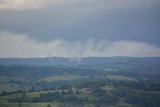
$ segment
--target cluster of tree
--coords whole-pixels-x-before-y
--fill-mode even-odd
[[[12,102],[52,102],[56,101],[62,103],[66,103],[85,104],[93,104],[97,106],[102,105],[114,105],[118,103],[119,101],[119,99],[124,99],[125,102],[130,104],[139,105],[143,107],[152,107],[156,105],[160,105],[160,96],[159,92],[155,91],[152,91],[138,90],[133,86],[139,86],[134,84],[136,84],[137,83],[125,82],[112,82],[112,85],[111,83],[109,84],[115,87],[110,91],[109,92],[105,90],[104,86],[106,86],[109,81],[107,82],[100,80],[98,81],[84,81],[83,83],[71,85],[67,85],[67,84],[61,87],[57,90],[54,89],[56,88],[53,88],[54,92],[42,93],[37,97],[26,99],[25,94],[25,93],[21,91],[9,93],[3,92],[2,91],[1,95],[7,95],[17,93],[22,93],[22,96],[20,97],[10,98],[9,101]],[[78,90],[81,90],[81,88],[84,88],[91,92],[90,93],[88,97],[79,97],[79,95],[77,95],[82,93]],[[72,88],[74,85],[74,88],[77,88],[76,92],[73,92]],[[35,92],[34,88],[33,86],[30,90],[30,92]]]
[[[133,88],[137,90],[141,90],[152,91],[160,91],[160,83],[150,83],[141,81],[137,82],[131,81],[110,81],[111,84],[116,87],[128,87]]]
[[[160,94],[158,93],[152,93],[140,92],[142,93],[139,92],[137,93],[132,93],[128,94],[128,96],[126,98],[126,102],[131,104],[143,106],[141,107],[158,107],[160,104]]]
[[[0,96],[7,96],[8,95],[21,93],[24,91],[21,90],[17,90],[19,91],[12,91],[8,92],[6,91],[2,91],[0,94]]]
[[[45,66],[25,65],[0,65],[0,75],[6,76],[11,76],[14,78],[15,78],[20,75],[21,76],[26,78],[23,80],[9,80],[8,83],[12,83],[24,86],[24,87],[27,86],[34,85],[37,89],[37,86],[40,90],[45,89],[49,89],[53,87],[54,86],[58,87],[61,85],[68,83],[68,81],[59,81],[55,82],[39,81],[35,82],[34,80],[38,80],[37,79],[46,77],[51,76],[60,75],[73,74],[77,74],[82,76],[86,76],[91,80],[96,78],[94,77],[98,75],[100,77],[106,75],[118,75],[136,78],[136,79],[141,80],[143,80],[143,77],[148,78],[147,80],[151,80],[149,81],[154,83],[153,84],[149,84],[149,86],[147,85],[148,81],[147,82],[145,85],[143,81],[142,83],[129,85],[135,88],[143,90],[143,88],[146,90],[150,91],[155,91],[160,90],[160,82],[159,76],[160,78],[159,68],[160,70],[159,64],[153,64],[156,62],[152,62],[148,64],[146,63],[128,62],[129,61],[115,62],[114,61],[111,63],[106,63],[98,65],[99,64],[93,65],[88,65],[70,66],[62,66],[58,65],[52,66]],[[78,88],[88,87],[92,87],[93,85],[92,86],[88,86],[91,84],[86,82],[81,85],[81,87],[79,84]],[[108,68],[107,67],[112,69],[110,70],[105,70],[102,68]],[[98,85],[94,84],[96,87]],[[116,71],[113,70],[116,69]],[[71,82],[74,83],[74,81]]]
[[[91,91],[91,95],[95,97],[96,99],[91,102],[93,103],[98,106],[98,105],[105,104],[116,104],[118,101],[118,95],[117,97],[114,93],[112,94],[107,93],[105,89],[103,89],[101,87],[97,87],[90,89]]]
[[[90,90],[90,95],[88,96],[92,96],[95,98],[93,99],[92,99],[88,97],[78,97],[77,95],[81,94],[79,90],[76,90],[75,92],[70,88],[66,85],[67,86],[66,88],[68,87],[68,90],[64,89],[66,90],[60,91],[58,90],[54,92],[42,93],[38,96],[40,97],[29,98],[31,99],[26,99],[25,97],[21,97],[11,98],[8,100],[11,102],[30,102],[34,103],[41,102],[52,102],[56,101],[62,103],[67,103],[84,104],[94,104],[98,106],[98,105],[105,104],[105,105],[110,104],[114,104],[118,102],[118,97],[114,95],[110,94],[107,93],[106,90],[101,88],[102,87],[96,87],[88,89]]]
[[[0,94],[0,96],[5,96],[15,94],[22,93],[23,96],[25,96],[26,92],[35,92],[35,89],[33,85],[31,88],[32,89],[27,90],[29,91],[20,90],[20,89],[17,91],[12,91],[6,92],[8,91],[2,91]]]
[[[35,102],[33,103],[37,102],[35,103],[40,102],[52,102],[56,101],[58,102],[69,103],[82,104],[87,102],[87,98],[82,98],[75,96],[72,90],[67,90],[69,91],[65,91],[59,92],[60,91],[53,92],[49,92],[44,94],[40,94],[39,97],[35,97],[30,99],[26,99],[23,97],[19,97],[11,98],[10,97],[9,102]],[[75,94],[79,93],[78,90]]]
[[[23,97],[15,97],[13,98],[8,98],[8,101],[11,102],[26,102],[26,99]]]
[[[151,91],[153,92],[142,90],[136,90],[132,88],[128,87],[124,87],[120,86],[122,87],[117,87],[117,88],[113,90],[112,94],[114,94],[120,98],[124,98],[126,103],[132,104],[135,105],[139,105],[141,107],[157,107],[155,106],[160,105],[160,93],[158,92]]]
[[[80,89],[85,88],[89,88],[102,87],[106,86],[106,82],[103,80],[86,80],[78,84],[74,84],[73,87]]]

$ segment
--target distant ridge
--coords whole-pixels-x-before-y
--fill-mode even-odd
[[[71,66],[79,64],[90,64],[88,65],[97,64],[101,64],[115,62],[121,62],[125,63],[130,62],[136,62],[147,63],[151,62],[160,63],[160,57],[86,57],[79,59],[75,58],[71,58],[55,57],[48,57],[44,58],[0,58],[0,64],[3,65],[35,65],[39,66],[46,65],[67,65]]]

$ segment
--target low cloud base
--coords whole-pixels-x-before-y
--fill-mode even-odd
[[[107,57],[120,56],[139,57],[155,57],[160,56],[160,48],[150,44],[146,43],[130,41],[122,41],[124,40],[113,42],[108,40],[95,42],[95,40],[91,39],[84,41],[75,41],[69,42],[62,40],[58,39],[49,41],[50,42],[40,42],[26,37],[29,37],[25,34],[16,34],[9,32],[1,32],[0,35],[0,56],[1,58],[12,57],[19,57],[26,58],[33,57],[31,58],[38,57],[67,57],[71,58],[78,57],[93,57],[91,56],[98,57]]]

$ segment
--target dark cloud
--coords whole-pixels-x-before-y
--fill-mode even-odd
[[[127,7],[119,7],[117,4],[117,9],[111,7],[106,7],[110,5],[104,5],[108,2],[102,2],[97,5],[94,3],[90,4],[89,2],[85,5],[81,5],[84,3],[74,4],[64,4],[60,6],[49,7],[44,9],[33,10],[15,11],[0,11],[0,30],[3,31],[5,30],[17,33],[25,33],[31,37],[39,40],[46,41],[53,39],[60,39],[69,41],[80,40],[92,39],[99,40],[109,40],[114,41],[125,40],[143,42],[154,44],[158,46],[160,45],[160,9],[159,4],[154,5],[150,3],[141,6],[139,6],[137,2],[138,7],[130,8],[129,6],[133,7],[131,4]]]

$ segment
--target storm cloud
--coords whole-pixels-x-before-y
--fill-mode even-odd
[[[159,56],[160,55],[157,51],[160,46],[160,1],[158,0],[33,0],[0,0],[0,34],[2,35],[4,31],[12,33],[9,34],[18,34],[20,37],[23,33],[28,39],[37,41],[40,43],[53,43],[57,41],[61,41],[62,42],[73,50],[77,47],[72,47],[73,43],[74,45],[78,44],[80,45],[78,49],[74,54],[76,53],[79,55],[74,55],[70,53],[67,55],[59,55],[62,56],[110,56],[108,51],[102,53],[101,55],[99,50],[101,45],[102,50],[107,47],[111,45],[120,43],[123,44],[134,44],[134,46],[143,46],[139,44],[145,44],[145,49],[152,48],[148,52],[148,54],[143,54],[147,51],[142,52],[134,53],[130,53],[126,52],[126,54],[115,54],[116,52],[119,53],[116,47],[117,51],[110,53],[114,56],[143,56],[152,56],[151,53],[155,56]],[[98,48],[98,50],[92,55],[92,50],[86,52],[91,54],[89,55],[84,52],[85,48],[89,45],[89,43]],[[63,48],[59,53],[68,53],[63,51],[62,52]],[[52,55],[55,56],[52,51]],[[93,42],[88,42],[92,40]],[[82,46],[85,44],[87,46]],[[154,52],[149,52],[152,50]],[[63,49],[67,50],[67,48]],[[41,56],[47,56],[46,55]]]
[[[21,57],[25,58],[32,57],[50,57],[54,56],[61,57],[67,57],[72,58],[79,57],[77,58],[86,57],[97,56],[104,57],[123,56],[140,57],[138,56],[145,57],[150,57],[159,56],[160,54],[160,48],[158,48],[153,45],[148,44],[139,42],[129,41],[119,41],[115,42],[105,41],[100,41],[98,42],[91,39],[86,41],[75,41],[69,42],[61,40],[54,40],[47,42],[40,42],[33,39],[28,38],[28,36],[24,34],[14,34],[10,32],[1,32],[0,35],[0,48],[1,52],[0,53],[0,57],[6,58],[7,57]]]

